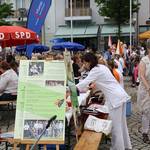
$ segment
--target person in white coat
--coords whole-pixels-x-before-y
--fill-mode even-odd
[[[90,71],[87,77],[76,85],[79,91],[86,88],[88,89],[89,85],[91,85],[91,83],[94,83],[97,90],[101,90],[104,94],[106,99],[106,105],[108,105],[109,111],[109,116],[112,121],[112,143],[111,150],[119,150],[132,149],[126,121],[125,105],[126,103],[130,98],[130,97],[120,85],[116,80],[112,74],[107,66],[99,64],[98,63],[96,56],[92,53],[86,53],[82,58],[82,60],[87,69],[91,70]]]
[[[0,64],[0,73],[1,71],[0,80],[0,101],[12,100],[16,100],[17,98],[17,93],[18,81],[18,77],[16,73],[13,69],[12,70],[10,66],[6,61],[2,61]]]
[[[139,65],[139,75],[140,83],[138,88],[137,99],[137,103],[142,114],[142,128],[143,142],[149,144],[150,144],[150,139],[148,135],[150,127],[150,39],[148,39],[147,42],[147,55],[142,58]]]

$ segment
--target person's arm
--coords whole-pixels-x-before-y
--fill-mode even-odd
[[[80,74],[81,73],[86,70],[85,69],[84,63],[79,70]]]
[[[90,84],[96,82],[96,81],[98,77],[99,73],[98,74],[99,70],[98,67],[96,67],[92,69],[89,73],[87,77],[76,85],[77,89],[80,91],[82,91],[86,89],[87,91],[88,89]]]
[[[2,77],[0,80],[0,93],[4,93],[3,92],[6,88],[7,87],[8,79],[7,77],[5,78]]]
[[[135,81],[137,81],[138,75],[138,66],[136,66],[134,72],[134,77]]]
[[[144,62],[141,61],[139,65],[139,69],[140,77],[147,91],[149,91],[150,94],[150,86],[147,81],[145,76],[146,68],[146,64],[145,66]]]
[[[108,60],[108,54],[107,50],[104,54],[104,59],[107,60]]]

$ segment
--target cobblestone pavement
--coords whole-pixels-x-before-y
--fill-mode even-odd
[[[147,144],[143,143],[142,139],[141,126],[141,113],[138,111],[136,101],[137,95],[136,97],[137,93],[137,87],[131,87],[131,82],[130,77],[125,77],[125,89],[130,96],[131,96],[132,106],[132,112],[131,116],[127,117],[127,122],[130,136],[132,144],[133,150],[150,150],[150,144]],[[106,141],[103,141],[100,147],[100,150],[109,150],[110,146],[110,142],[109,141],[106,145],[105,142]],[[149,136],[150,138],[150,134],[149,132]]]
[[[129,132],[132,144],[133,150],[150,150],[150,144],[147,144],[143,143],[142,139],[141,128],[141,114],[137,111],[133,110],[137,108],[133,108],[135,107],[136,107],[136,103],[133,103],[132,105],[133,109],[132,112],[131,116],[127,117],[127,120]],[[106,145],[105,141],[103,141],[100,147],[100,150],[109,150],[110,146],[110,142],[109,141]],[[149,136],[150,138],[150,134],[149,132]]]
[[[133,146],[133,150],[150,150],[150,144],[147,144],[143,143],[142,139],[141,126],[141,115],[138,111],[136,112],[133,111],[133,113],[128,119],[128,126],[131,139],[132,144]],[[150,134],[149,132],[149,136],[150,138]]]
[[[125,78],[125,88],[128,94],[131,95],[132,105],[132,112],[131,116],[127,118],[128,127],[131,140],[133,148],[133,150],[150,150],[150,144],[147,144],[143,143],[142,139],[141,126],[141,113],[138,111],[136,102],[137,96],[137,87],[133,88],[130,85],[130,78]],[[149,138],[150,136],[150,131],[149,133]]]

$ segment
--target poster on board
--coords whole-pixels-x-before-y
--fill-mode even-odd
[[[15,127],[15,133],[14,138],[17,139],[22,139],[22,140],[26,139],[33,140],[37,139],[42,132],[46,126],[48,121],[52,116],[57,115],[56,120],[51,123],[49,127],[43,135],[41,140],[57,140],[64,141],[65,127],[65,104],[66,82],[66,74],[64,61],[54,61],[34,60],[20,60],[19,77],[18,91],[17,102],[16,112]],[[58,105],[57,101],[61,101],[61,105]]]

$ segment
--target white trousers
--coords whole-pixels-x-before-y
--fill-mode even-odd
[[[111,150],[125,150],[126,148],[128,149],[132,149],[131,143],[128,131],[126,120],[126,104],[123,104],[117,108],[115,108],[111,110],[110,109],[110,113],[109,116],[112,121],[112,143]]]
[[[148,133],[150,122],[150,111],[146,111],[144,112],[143,110],[142,115],[142,133]]]

